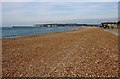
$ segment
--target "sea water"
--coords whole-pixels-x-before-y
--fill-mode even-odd
[[[78,27],[71,27],[65,26],[67,27],[14,27],[16,28],[10,27],[2,27],[2,35],[1,33],[3,39],[4,38],[13,38],[23,36],[29,36],[39,34],[45,34],[53,32],[61,32],[71,30],[75,30],[80,28]]]

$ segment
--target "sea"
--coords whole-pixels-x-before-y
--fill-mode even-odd
[[[45,34],[55,32],[61,32],[71,30],[77,30],[81,27],[68,27],[70,26],[62,27],[63,26],[59,27],[34,27],[30,26],[32,27],[13,27],[15,28],[11,27],[4,27],[0,28],[0,32],[2,33],[0,33],[1,37],[0,38],[13,38],[25,36],[30,36],[40,34]]]

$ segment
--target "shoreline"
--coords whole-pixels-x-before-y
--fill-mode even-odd
[[[25,37],[29,37],[38,35],[42,35],[52,33],[58,33],[62,32],[73,31],[81,29],[85,27],[86,26],[82,27],[76,27],[76,29],[70,30],[61,31],[55,32],[50,32],[46,33],[34,34],[25,36],[21,36],[11,37],[0,38],[1,39],[9,39],[16,38]],[[38,26],[37,28],[39,28]]]
[[[90,27],[82,26],[78,28],[77,26],[77,29],[71,30],[67,30],[59,32],[52,32],[40,34],[35,34],[28,36],[20,36],[14,37],[4,38],[0,38],[1,40],[6,39],[10,39],[19,38],[30,37],[34,36],[45,35],[57,33],[67,32],[79,30],[83,29],[96,28],[100,28],[98,27]]]
[[[111,33],[105,31],[99,28],[84,28],[82,29],[64,32],[46,34],[42,35],[37,35],[25,37],[16,38],[12,39],[3,39],[2,43],[3,61],[3,77],[28,77],[26,76],[33,77],[77,77],[105,77],[117,77],[118,75],[118,37],[115,35]]]

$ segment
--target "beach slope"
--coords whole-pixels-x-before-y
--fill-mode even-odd
[[[82,77],[108,77],[117,77],[118,75],[118,36],[98,28],[84,28],[79,30],[54,33],[45,34],[41,35],[37,35],[25,37],[12,38],[8,39],[3,39],[2,42],[2,65],[3,77],[53,77],[77,77],[75,76]]]

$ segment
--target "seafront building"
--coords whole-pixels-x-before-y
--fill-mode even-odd
[[[106,28],[113,28],[111,29],[115,28],[119,28],[120,26],[119,27],[119,22],[103,22],[105,23],[101,23],[101,27]]]

